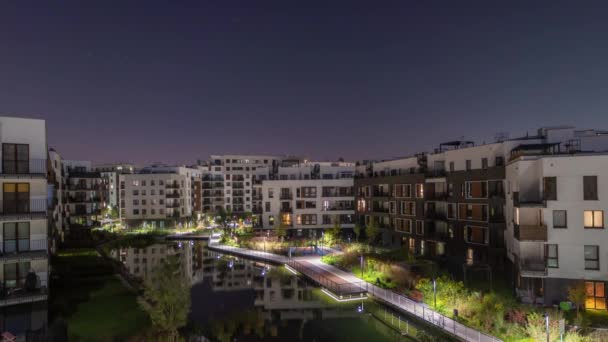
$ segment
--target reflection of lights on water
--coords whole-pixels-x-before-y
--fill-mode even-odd
[[[216,258],[217,259],[219,260],[220,259],[220,255],[217,255]]]
[[[362,305],[359,305],[357,308],[358,313],[362,313],[363,312],[363,308]]]
[[[182,248],[182,244],[180,241],[178,244],[178,248],[182,249],[180,248]]]
[[[194,246],[194,241],[190,241],[190,245],[193,246]]]
[[[229,268],[232,268],[234,265],[233,261],[230,261],[228,265]]]

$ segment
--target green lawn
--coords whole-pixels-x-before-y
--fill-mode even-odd
[[[68,320],[68,334],[71,341],[103,341],[117,339],[124,339],[145,330],[150,324],[147,316],[139,307],[133,292],[129,290],[116,278],[105,278],[101,288],[90,293],[89,300],[78,305],[76,311]]]
[[[50,313],[51,319],[62,317],[67,321],[69,341],[107,341],[117,339],[122,340],[146,331],[150,324],[146,314],[139,307],[136,300],[136,293],[124,286],[116,277],[111,266],[94,249],[63,250],[51,259],[54,276],[50,301]]]

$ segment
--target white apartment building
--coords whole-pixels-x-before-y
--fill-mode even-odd
[[[46,125],[44,120],[4,117],[0,117],[0,140],[1,146],[0,187],[2,191],[0,199],[0,226],[2,230],[0,237],[0,285],[6,290],[0,301],[0,307],[12,306],[26,303],[43,302],[47,300],[48,268],[47,242],[48,238],[47,203],[48,194],[47,181],[47,156]],[[4,330],[16,333],[20,336],[26,332],[21,329],[29,330],[43,326],[33,327],[35,311],[28,312],[28,326],[4,326]],[[34,286],[27,291],[14,291],[27,287],[26,278],[35,279]],[[5,324],[11,324],[7,318]]]
[[[586,309],[606,309],[605,285],[608,280],[608,234],[605,215],[608,211],[608,153],[576,154],[525,156],[517,157],[508,164],[506,169],[508,185],[507,196],[507,227],[506,238],[507,256],[515,264],[517,294],[525,301],[534,301],[550,305],[567,298],[567,288],[578,281],[586,281],[587,292]],[[602,149],[599,136],[593,138],[595,143],[594,148]]]
[[[168,228],[191,219],[192,214],[191,181],[190,169],[183,167],[164,167],[160,168],[146,168],[141,171],[149,173],[128,174],[120,175],[120,198],[121,214],[128,227],[137,226],[141,224],[149,224],[154,227]]]
[[[211,155],[210,170],[215,181],[217,175],[222,174],[224,183],[223,187],[224,201],[223,205],[225,210],[235,213],[239,213],[252,212],[254,207],[253,193],[254,185],[260,185],[260,181],[274,178],[279,166],[288,165],[295,162],[299,162],[298,158],[286,156],[266,155]],[[214,195],[213,198],[218,197]]]
[[[135,170],[133,165],[128,163],[113,163],[111,164],[100,164],[93,167],[93,170],[100,173],[101,177],[105,179],[105,183],[107,183],[106,192],[104,196],[107,205],[118,210],[120,201],[119,196],[120,192],[118,191],[119,185],[119,176],[122,174],[127,174],[134,173]]]
[[[305,235],[318,235],[323,229],[332,228],[336,222],[344,229],[352,229],[354,225],[355,206],[354,201],[354,179],[355,165],[351,163],[338,162],[334,163],[326,162],[322,163],[306,162],[300,164],[284,167],[279,167],[276,180],[263,180],[261,186],[261,192],[263,200],[262,228],[267,229],[274,229],[281,223],[287,226],[291,234],[300,236]]]

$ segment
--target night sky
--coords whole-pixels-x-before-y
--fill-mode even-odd
[[[435,147],[439,142],[464,137],[480,142],[490,142],[498,131],[507,131],[516,137],[544,125],[572,124],[583,128],[608,128],[608,10],[606,1],[472,1],[296,1],[106,1],[0,1],[0,115],[37,117],[47,119],[48,141],[64,158],[112,161],[191,163],[215,153],[269,153],[302,155],[318,160],[384,158],[407,155]]]

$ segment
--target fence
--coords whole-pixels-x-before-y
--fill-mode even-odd
[[[330,278],[336,278],[336,275],[326,276],[323,270],[310,268],[295,260],[292,259],[287,262],[288,266],[301,273],[336,295],[341,299],[346,299],[361,298],[366,292],[366,287],[367,283],[363,281],[357,282],[350,282],[346,281],[338,282]]]

